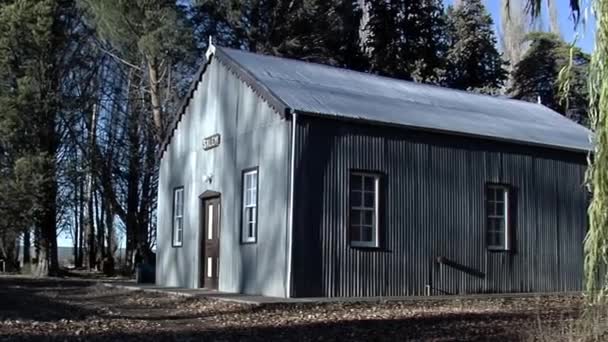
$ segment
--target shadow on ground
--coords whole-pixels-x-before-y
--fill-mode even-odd
[[[284,326],[273,326],[246,328],[227,328],[202,330],[194,329],[179,331],[147,331],[128,333],[111,333],[89,334],[79,337],[71,335],[54,335],[53,339],[59,341],[81,339],[88,341],[239,341],[275,341],[280,340],[303,341],[391,341],[414,340],[469,341],[487,341],[490,335],[492,340],[509,341],[520,341],[523,337],[507,325],[492,328],[491,334],[487,327],[483,328],[471,322],[503,320],[527,319],[521,315],[451,314],[431,319],[427,318],[392,319],[370,320],[357,320]],[[28,341],[40,340],[39,336],[22,334],[19,340]]]
[[[70,320],[82,319],[95,313],[94,311],[88,310],[77,305],[70,305],[54,299],[54,297],[67,294],[73,294],[83,290],[83,287],[92,285],[90,282],[85,282],[71,281],[67,283],[56,280],[40,280],[24,278],[0,278],[0,321],[7,320],[56,321],[63,319],[72,319]]]
[[[303,341],[397,341],[407,340],[472,341],[492,340],[509,341],[527,339],[539,320],[556,325],[566,317],[577,315],[568,303],[554,304],[554,309],[548,309],[540,302],[522,302],[523,308],[513,307],[507,308],[494,306],[489,302],[487,311],[472,311],[467,308],[446,310],[414,303],[400,304],[346,303],[320,304],[289,304],[257,306],[184,298],[169,297],[159,294],[111,290],[90,282],[80,281],[43,280],[0,277],[0,341],[228,341],[273,341],[280,340]],[[410,305],[422,310],[404,316]],[[373,316],[376,309],[383,310],[386,316]],[[18,327],[6,323],[19,320]],[[525,306],[534,305],[538,308],[531,310]]]

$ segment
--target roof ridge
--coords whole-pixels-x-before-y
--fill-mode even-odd
[[[194,83],[170,128],[175,129],[184,112],[206,68],[214,57],[229,70],[242,82],[252,89],[259,98],[266,102],[282,116],[287,117],[291,111],[370,122],[481,138],[580,152],[589,152],[593,147],[591,131],[543,105],[535,103],[403,80],[334,66],[216,46],[210,46],[206,60],[194,79]],[[172,138],[172,132],[168,132],[167,140],[161,147],[161,156]]]
[[[502,101],[508,101],[528,105],[533,104],[538,106],[538,102],[532,102],[516,99],[506,96],[500,95],[498,96],[473,92],[465,90],[447,87],[434,84],[424,83],[408,80],[367,72],[350,69],[340,66],[334,66],[315,62],[311,62],[298,59],[253,52],[245,50],[226,47],[217,46],[217,49],[233,51],[239,53],[273,59],[285,60],[306,65],[313,65],[341,72],[353,73],[383,80],[387,80],[393,82],[406,84],[419,87],[426,87],[447,92],[461,93],[470,96],[475,96]]]

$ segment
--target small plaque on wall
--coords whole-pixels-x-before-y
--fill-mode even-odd
[[[210,136],[203,139],[203,149],[205,150],[209,150],[214,148],[220,145],[220,134],[215,134]]]

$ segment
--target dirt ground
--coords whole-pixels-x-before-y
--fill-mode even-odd
[[[444,341],[531,340],[539,331],[561,329],[580,312],[582,298],[561,296],[538,298],[429,300],[379,303],[348,303],[247,305],[204,299],[165,296],[163,294],[136,292],[106,287],[96,282],[77,280],[34,279],[21,277],[0,277],[0,341],[64,340],[101,341],[171,341],[272,341],[279,340],[302,341]]]

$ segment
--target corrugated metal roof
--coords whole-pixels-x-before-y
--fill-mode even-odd
[[[245,80],[275,103],[282,104],[296,111],[321,115],[362,120],[489,138],[577,151],[587,151],[591,149],[589,130],[542,105],[521,101],[477,94],[383,77],[329,66],[217,47],[217,56],[238,67]]]

